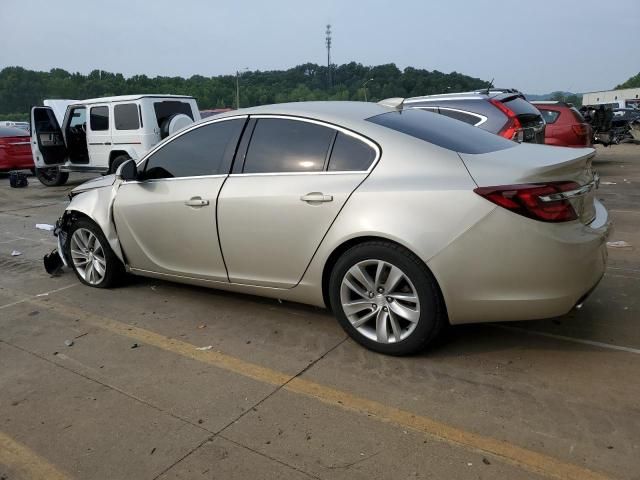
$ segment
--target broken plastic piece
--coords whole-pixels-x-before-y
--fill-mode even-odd
[[[196,347],[196,350],[203,351],[212,350],[213,348],[214,347],[210,345],[208,346],[200,347]]]
[[[43,257],[44,265],[46,272],[52,275],[57,275],[61,273],[63,264],[62,260],[59,255],[57,249],[53,249],[49,254],[47,254]]]
[[[22,255],[22,252],[15,250],[14,250],[11,252],[11,256],[18,256]]]
[[[36,224],[35,227],[37,229],[49,231],[53,231],[55,227],[53,225],[47,224]]]
[[[629,243],[621,240],[622,241],[615,241],[607,242],[607,247],[612,248],[625,248],[632,247],[632,244]]]
[[[67,347],[70,347],[74,345],[74,344],[73,340],[65,340],[64,343]]]

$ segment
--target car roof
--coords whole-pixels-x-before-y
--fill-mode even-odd
[[[546,101],[542,100],[540,101],[533,101],[529,102],[535,105],[540,105],[552,107],[561,107],[572,108],[574,104],[565,103],[567,102],[557,101]]]
[[[139,94],[135,95],[122,95],[118,96],[102,97],[80,100],[72,105],[80,105],[100,103],[125,102],[138,100],[144,98],[159,98],[192,99],[195,97],[182,95],[164,94]]]
[[[404,104],[428,102],[452,101],[467,100],[475,100],[479,101],[491,99],[501,100],[509,97],[520,96],[524,97],[524,95],[518,91],[513,89],[496,90],[488,89],[474,91],[450,93],[412,97],[405,99]]]
[[[213,117],[207,117],[203,122],[241,115],[271,115],[294,116],[309,118],[348,127],[352,125],[360,124],[364,120],[373,116],[392,111],[394,110],[376,103],[366,102],[343,101],[312,101],[308,102],[296,102],[266,105],[240,109],[222,113]]]

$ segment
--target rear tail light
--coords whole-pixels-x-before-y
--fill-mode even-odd
[[[495,99],[489,99],[490,103],[492,104],[507,116],[508,120],[506,125],[497,133],[507,139],[522,142],[524,134],[521,123],[514,112],[501,102]]]
[[[572,124],[572,129],[577,136],[587,136],[588,134],[588,128],[586,124],[574,124],[573,126]]]
[[[568,199],[551,200],[542,198],[555,194],[578,189],[579,185],[574,182],[552,182],[544,184],[530,184],[484,187],[475,188],[474,192],[494,203],[513,212],[529,218],[546,222],[563,222],[577,220],[577,213]]]

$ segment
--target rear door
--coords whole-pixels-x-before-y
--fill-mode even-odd
[[[91,105],[89,108],[89,120],[87,124],[87,137],[88,151],[92,166],[105,168],[109,167],[109,158],[112,148],[110,107],[108,103],[103,105]]]
[[[314,121],[295,117],[255,116],[251,120],[243,139],[234,164],[234,173],[226,181],[221,191],[218,203],[218,215],[220,242],[230,281],[236,283],[284,288],[292,287],[298,283],[321,241],[350,195],[365,178],[377,159],[379,150],[373,143],[348,131]]]
[[[52,108],[48,107],[32,107],[31,112],[31,147],[36,168],[45,168],[58,166],[63,164],[67,161],[68,153],[62,133],[61,129]]]

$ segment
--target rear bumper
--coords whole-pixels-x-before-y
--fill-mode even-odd
[[[24,169],[30,169],[34,168],[34,164],[33,160],[31,156],[9,156],[0,154],[0,171],[4,171]]]
[[[566,314],[596,286],[604,274],[607,260],[606,239],[610,232],[611,226],[606,209],[596,201],[596,217],[590,225],[583,225],[576,221],[560,224],[550,224],[525,218],[498,207],[481,221],[427,263],[441,286],[451,324],[550,318]]]

